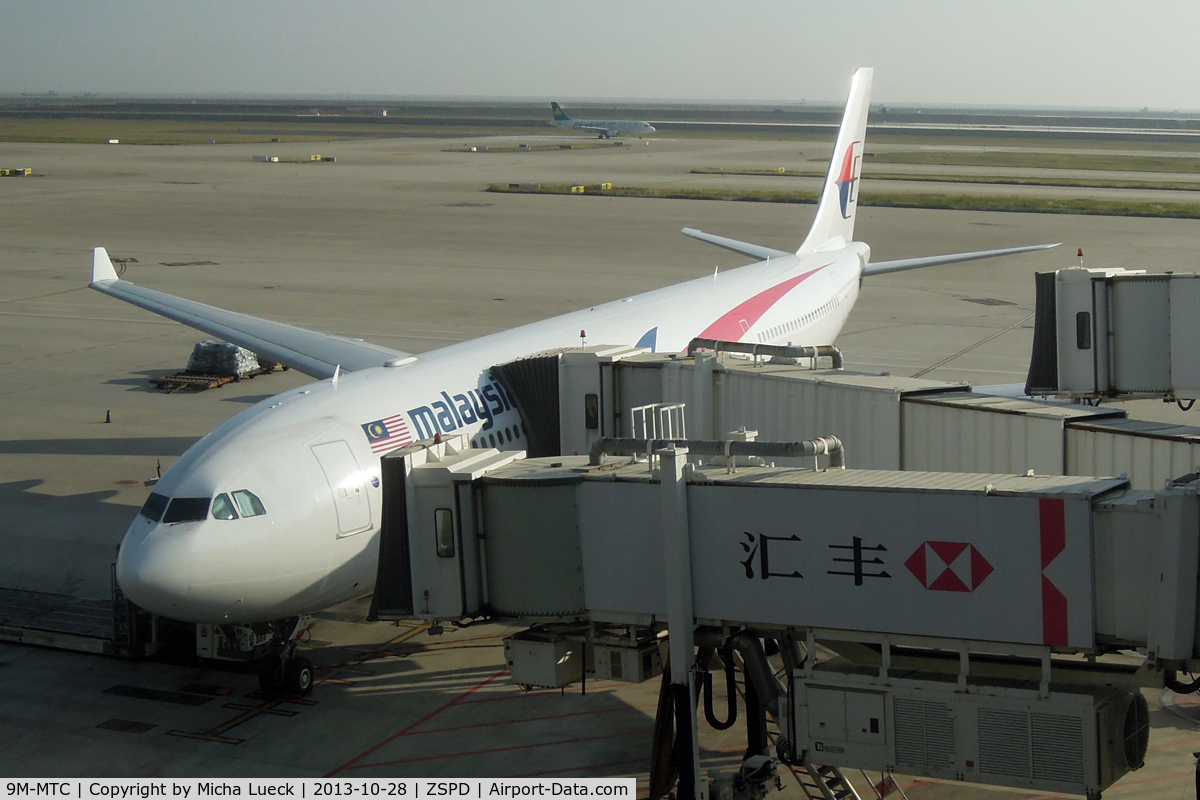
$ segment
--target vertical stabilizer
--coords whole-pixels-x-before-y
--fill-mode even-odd
[[[564,112],[557,102],[551,102],[554,121],[569,121],[570,119],[568,115]]]
[[[873,72],[872,68],[859,68],[854,74],[846,107],[828,172],[824,184],[812,228],[797,252],[803,253],[836,248],[852,241],[860,173]]]

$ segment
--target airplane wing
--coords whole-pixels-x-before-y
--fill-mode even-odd
[[[319,379],[332,377],[339,365],[344,372],[386,365],[399,366],[417,360],[412,354],[361,341],[308,330],[206,305],[135,285],[118,277],[105,249],[97,246],[94,252],[93,268],[90,288],[220,338]]]
[[[863,277],[939,265],[1035,251],[1057,247],[1062,243],[1051,243],[1038,245],[926,257],[922,257],[871,263],[864,266],[862,272]]]
[[[707,233],[692,228],[684,228],[681,232],[685,235],[729,250],[761,260],[793,255],[791,253],[773,249]]]

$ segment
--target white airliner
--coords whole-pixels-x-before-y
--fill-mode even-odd
[[[116,567],[121,588],[134,603],[168,618],[193,622],[246,623],[285,620],[371,593],[375,581],[381,508],[380,455],[415,441],[449,433],[466,433],[483,448],[526,449],[521,418],[489,368],[540,350],[577,346],[581,329],[592,342],[648,346],[659,351],[679,352],[695,337],[763,343],[831,344],[857,300],[861,280],[878,274],[1047,248],[1040,245],[869,264],[870,247],[852,238],[872,70],[857,70],[812,229],[794,254],[688,229],[685,234],[758,259],[757,263],[502,332],[415,356],[367,343],[314,332],[173,297],[119,279],[103,247],[95,249],[91,287],[292,366],[320,380],[266,400],[234,416],[197,442],[163,475],[124,538]]]
[[[630,135],[652,133],[657,130],[647,122],[626,120],[587,120],[571,119],[562,109],[557,102],[551,102],[553,117],[551,124],[558,127],[597,134],[601,138],[613,138],[623,134]]]

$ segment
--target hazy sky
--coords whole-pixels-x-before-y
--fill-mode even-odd
[[[361,0],[273,2],[258,0],[0,0],[0,93],[41,91],[198,94],[248,93],[491,96],[542,98],[655,98],[841,102],[854,66],[876,67],[873,100],[896,103],[950,103],[1200,109],[1200,4],[1193,0],[1141,2],[1026,0],[911,0],[884,2],[716,2],[563,0],[541,2]]]

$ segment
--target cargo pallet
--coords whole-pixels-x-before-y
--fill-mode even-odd
[[[165,376],[149,379],[150,384],[156,388],[172,392],[188,389],[195,390],[203,390],[217,388],[229,383],[270,373],[275,371],[280,367],[264,367],[241,376],[226,374],[221,375],[217,374],[199,373],[184,371]]]

